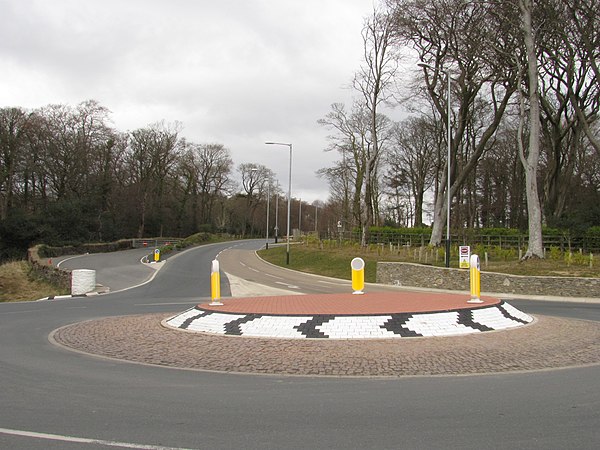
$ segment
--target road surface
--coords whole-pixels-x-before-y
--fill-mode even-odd
[[[260,247],[265,241],[248,241],[196,247],[169,258],[160,271],[139,267],[136,259],[118,264],[119,282],[111,287],[112,294],[47,301],[0,304],[0,448],[23,449],[186,448],[234,449],[374,448],[507,448],[596,448],[600,438],[600,366],[537,372],[453,377],[361,378],[331,378],[237,375],[172,369],[104,359],[55,347],[47,340],[51,331],[68,324],[104,317],[182,311],[210,297],[210,263],[219,253],[225,272],[269,284],[271,288],[301,292],[346,290],[349,283],[300,275],[279,269],[250,268],[251,253],[237,259],[248,266],[233,267],[225,249],[250,249]],[[512,300],[512,304],[528,312],[600,321],[600,305]],[[150,282],[125,291],[122,281],[126,277],[134,286],[151,278]],[[109,254],[98,267],[111,267]],[[99,272],[97,276],[110,286],[110,280]]]

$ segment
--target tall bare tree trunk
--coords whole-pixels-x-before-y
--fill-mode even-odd
[[[447,177],[445,170],[441,178],[438,193],[435,201],[433,221],[429,246],[437,246],[441,245],[443,232],[446,223],[447,207],[447,200],[446,193],[450,188],[446,179]]]
[[[542,216],[537,184],[537,174],[540,152],[540,111],[538,87],[538,71],[535,47],[535,41],[532,23],[532,13],[533,5],[531,0],[519,0],[519,6],[522,16],[522,24],[527,55],[527,66],[529,86],[529,133],[528,152],[526,156],[522,140],[522,132],[524,117],[524,97],[520,94],[521,104],[521,110],[519,140],[520,157],[525,170],[526,184],[526,193],[528,214],[529,236],[528,249],[523,259],[527,259],[536,257],[543,258],[542,221]]]

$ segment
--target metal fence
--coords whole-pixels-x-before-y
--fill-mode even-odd
[[[480,234],[470,229],[468,233],[451,233],[450,239],[453,245],[481,245],[487,247],[495,247],[505,249],[527,249],[528,235],[524,234],[499,235],[485,234]],[[552,235],[543,235],[543,243],[546,250],[554,247],[563,251],[578,251],[600,253],[600,236],[574,236],[550,234]],[[405,246],[427,246],[430,240],[431,233],[371,232],[369,244],[389,244]],[[340,240],[356,242],[361,242],[362,235],[360,231],[333,232],[321,237],[323,239]],[[442,238],[442,244],[445,243],[445,234]]]

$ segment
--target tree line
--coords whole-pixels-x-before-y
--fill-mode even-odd
[[[229,233],[240,236],[265,236],[267,226],[265,217],[268,193],[270,210],[269,233],[273,237],[276,222],[280,230],[285,230],[286,210],[283,197],[273,172],[261,164],[246,163],[235,166],[228,149],[222,143],[199,144],[191,142],[181,136],[182,123],[159,122],[128,132],[122,132],[110,127],[110,110],[90,99],[77,105],[49,105],[32,111],[17,107],[0,108],[0,258],[18,257],[33,243],[41,242],[51,245],[107,241],[135,237],[184,237],[200,231]],[[315,226],[314,207],[305,204],[303,214],[301,201],[294,199],[291,219],[295,229],[303,225],[305,230]]]
[[[542,257],[542,226],[567,229],[575,233],[600,225],[600,147],[598,114],[600,99],[598,59],[600,51],[600,13],[594,0],[384,0],[365,20],[363,31],[363,61],[351,81],[356,100],[350,104],[336,103],[317,123],[331,131],[327,151],[337,152],[339,160],[318,172],[330,182],[329,202],[307,205],[293,198],[291,228],[331,232],[361,229],[363,245],[368,242],[372,225],[419,226],[431,223],[431,245],[441,244],[449,196],[451,228],[517,228],[529,233],[528,255]],[[226,232],[242,236],[272,234],[277,223],[280,237],[285,227],[285,208],[275,209],[286,201],[272,172],[263,165],[247,163],[236,167],[226,146],[218,143],[193,144],[181,136],[182,124],[161,121],[126,133],[110,127],[110,111],[91,99],[76,106],[50,105],[34,110],[12,107],[0,108],[0,254],[4,257],[40,240],[49,244],[154,236],[186,236],[200,230]],[[390,119],[393,107],[404,112],[404,120]],[[267,204],[271,209],[270,224],[265,221]]]
[[[363,27],[364,59],[352,82],[356,100],[350,105],[336,102],[319,123],[331,130],[329,150],[341,155],[333,166],[321,169],[319,173],[329,181],[332,206],[348,227],[361,227],[366,243],[371,225],[422,226],[426,211],[432,219],[431,245],[440,245],[447,215],[447,198],[451,199],[451,228],[510,227],[529,231],[528,256],[543,257],[542,225],[579,232],[600,223],[600,157],[598,113],[600,102],[600,75],[597,64],[600,51],[600,16],[596,0],[387,0],[375,8]],[[406,118],[395,122],[386,113],[393,107],[404,110]]]

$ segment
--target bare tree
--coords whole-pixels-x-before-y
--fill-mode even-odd
[[[15,196],[19,189],[18,176],[18,171],[22,169],[28,152],[27,145],[27,133],[29,121],[29,114],[24,110],[20,108],[2,108],[0,111],[0,220],[6,219],[8,210],[12,208],[14,204]]]
[[[448,123],[448,96],[454,104],[454,128],[450,146],[450,160],[444,163],[450,166],[451,180],[447,180],[446,169],[440,178],[435,201],[433,226],[430,245],[440,245],[446,216],[446,196],[454,197],[476,166],[481,157],[490,145],[516,87],[516,70],[501,63],[511,53],[514,43],[504,37],[500,30],[505,25],[490,13],[490,7],[484,3],[468,3],[458,0],[440,0],[433,2],[422,0],[399,0],[392,3],[396,25],[402,44],[414,50],[422,62],[427,92],[440,123]],[[446,75],[453,78],[451,96],[446,90]],[[495,46],[489,45],[491,35],[496,36]],[[465,139],[468,129],[471,133],[470,139]],[[439,127],[440,135],[445,128]],[[463,155],[458,159],[460,149]],[[447,152],[438,152],[441,156]]]
[[[409,186],[414,203],[414,209],[413,226],[420,227],[423,223],[423,205],[425,192],[433,185],[436,165],[435,155],[437,150],[434,125],[424,117],[413,117],[399,123],[395,124],[388,160],[389,169],[387,178],[390,185],[397,187],[402,185],[401,179]]]
[[[133,188],[136,195],[135,202],[138,207],[138,227],[137,234],[139,238],[143,237],[146,231],[146,223],[148,208],[152,201],[155,206],[153,213],[159,224],[157,232],[162,235],[162,212],[163,197],[167,180],[178,156],[179,147],[178,134],[181,127],[180,123],[170,124],[159,122],[148,127],[135,130],[130,135],[129,146],[125,158],[131,178],[129,184]]]
[[[242,187],[246,200],[245,222],[246,222],[245,228],[249,227],[250,234],[253,235],[255,227],[254,221],[257,208],[261,200],[265,199],[270,186],[275,185],[275,176],[272,170],[263,165],[251,163],[245,163],[238,166],[238,171],[241,175],[242,179]],[[246,233],[244,228],[243,233]]]
[[[183,151],[178,163],[178,169],[180,196],[178,203],[178,226],[181,230],[184,217],[191,219],[190,228],[195,232],[198,228],[198,223],[213,226],[217,223],[215,215],[215,205],[220,197],[229,194],[230,175],[233,164],[229,151],[221,144],[197,144],[182,142]]]
[[[218,197],[225,195],[230,191],[229,187],[231,180],[229,179],[233,166],[233,162],[229,150],[221,144],[206,144],[199,147],[198,157],[200,165],[199,167],[200,185],[199,193],[201,197],[202,222],[208,223],[212,220],[215,203]]]
[[[529,125],[528,148],[526,153],[522,139],[525,116],[525,93],[519,90],[521,118],[518,137],[520,158],[525,169],[526,190],[528,213],[529,234],[528,247],[523,259],[544,258],[542,234],[542,216],[537,184],[537,174],[540,152],[540,113],[538,83],[538,71],[535,41],[535,33],[532,20],[533,5],[531,0],[519,0],[518,5],[521,15],[522,30],[526,53],[529,113]]]
[[[518,154],[515,150],[516,130],[508,120],[496,134],[493,147],[485,155],[479,165],[476,178],[477,210],[479,214],[479,224],[485,228],[504,227],[524,229],[527,225],[525,212],[526,208],[525,204],[523,167]]]
[[[379,112],[380,106],[391,98],[394,92],[394,83],[400,57],[395,44],[395,30],[391,16],[381,11],[374,9],[372,14],[366,22],[362,30],[364,53],[364,62],[354,79],[353,86],[362,96],[369,114],[370,130],[370,137],[365,154],[364,187],[365,212],[362,224],[362,245],[365,246],[369,240],[370,228],[378,214],[379,207],[378,202],[377,172],[384,146],[382,136],[387,124]]]
[[[318,172],[330,180],[330,189],[341,197],[342,207],[340,218],[346,225],[353,226],[363,223],[363,210],[362,199],[368,149],[370,145],[369,135],[370,131],[370,119],[366,109],[363,104],[358,102],[353,104],[353,108],[349,113],[342,103],[334,103],[331,107],[332,111],[318,121],[319,124],[336,132],[329,136],[330,145],[325,151],[337,151],[341,156],[341,160],[337,162],[333,168],[325,168]]]
[[[586,78],[591,83],[596,86],[593,99],[597,112],[599,99],[598,88],[600,81],[600,70],[598,62],[600,58],[600,12],[596,0],[562,0],[570,18],[568,27],[563,26],[558,29],[563,31],[564,41],[569,46],[569,50],[577,52],[581,55],[581,64],[571,66],[571,70],[591,71],[591,75]],[[568,82],[569,92],[569,99],[581,122],[585,134],[598,154],[600,154],[600,139],[597,135],[589,124],[597,119],[597,113],[592,109],[591,115],[580,98],[576,95],[577,91],[571,88]],[[574,45],[569,44],[574,37]]]
[[[537,9],[536,43],[539,75],[539,93],[541,120],[541,173],[544,177],[543,188],[543,209],[546,221],[551,226],[559,226],[571,202],[571,187],[577,176],[575,170],[580,152],[581,145],[585,145],[581,138],[590,135],[584,130],[590,130],[593,123],[597,120],[600,97],[600,83],[596,80],[585,44],[585,37],[590,38],[590,31],[579,30],[578,21],[573,19],[573,12],[569,11],[569,5],[563,0],[551,0],[544,3],[544,7]],[[587,22],[592,31],[594,27],[594,22],[588,18]],[[600,21],[596,13],[596,22]]]

